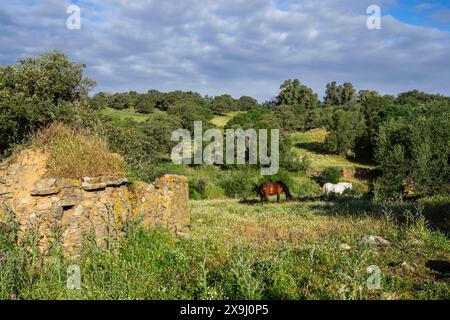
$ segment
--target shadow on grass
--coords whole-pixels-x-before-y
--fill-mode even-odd
[[[239,200],[240,205],[241,204],[252,205],[261,205],[261,201],[258,199],[243,199]]]
[[[385,213],[389,212],[392,217],[400,224],[405,224],[408,220],[408,212],[413,215],[419,213],[419,207],[423,207],[422,213],[431,229],[440,231],[447,236],[450,236],[450,201],[435,203],[405,202],[393,203],[376,203],[367,198],[357,198],[348,196],[334,197],[319,197],[323,203],[313,203],[312,208],[323,214],[333,216],[350,216],[367,215],[375,217],[382,217]]]
[[[312,153],[319,155],[323,155],[336,156],[337,154],[332,153],[328,151],[323,143],[315,142],[305,142],[301,143],[294,144],[296,148],[304,149]],[[347,161],[355,165],[355,166],[360,165],[374,166],[376,164],[368,159],[349,156],[346,156],[348,157],[344,157]],[[364,178],[368,175],[371,170],[367,169],[359,168],[360,172],[356,172],[356,174]]]
[[[308,151],[318,154],[325,155],[329,154],[326,149],[323,143],[315,142],[307,142],[303,143],[297,143],[295,146],[295,147],[305,149]]]
[[[450,238],[450,199],[430,203],[417,201],[390,203],[378,203],[374,202],[367,196],[360,197],[352,195],[346,195],[340,196],[334,195],[330,196],[320,195],[306,195],[294,197],[292,202],[287,202],[282,198],[279,205],[288,203],[292,204],[303,205],[308,204],[317,214],[322,215],[352,217],[363,215],[379,218],[383,217],[387,212],[400,224],[404,224],[413,216],[417,214],[420,210],[432,230],[438,230]],[[253,206],[257,205],[262,206],[260,199],[254,198],[250,199],[240,200],[239,203]],[[277,200],[270,200],[262,205],[269,203],[276,204]]]
[[[449,278],[450,280],[450,262],[443,260],[428,260],[426,263],[426,267],[432,270],[437,273],[437,278],[440,279],[445,279]]]

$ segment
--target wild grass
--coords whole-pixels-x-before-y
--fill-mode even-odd
[[[155,114],[160,112],[161,111],[157,110],[150,114],[146,114],[138,113],[133,109],[131,109],[119,110],[107,107],[103,109],[102,108],[101,114],[104,116],[123,121],[131,120],[137,122],[144,122],[151,118]]]
[[[84,129],[80,129],[59,123],[56,123],[38,133],[35,139],[35,146],[42,149],[48,153],[46,175],[53,177],[78,178],[86,176],[94,177],[99,176],[124,176],[124,165],[120,156],[112,154],[109,150],[105,141],[95,135]]]
[[[75,260],[63,260],[57,250],[45,258],[16,244],[5,232],[0,235],[0,299],[17,299],[449,299],[450,287],[447,279],[427,266],[428,260],[449,261],[450,241],[444,234],[429,229],[420,210],[412,209],[408,224],[400,224],[391,219],[388,206],[375,213],[367,211],[368,206],[361,202],[355,202],[345,210],[335,202],[303,202],[261,205],[252,205],[233,200],[191,201],[192,227],[190,239],[179,239],[159,228],[147,231],[136,229],[117,247],[109,250],[97,248],[93,243],[87,242],[83,254]],[[76,264],[81,268],[81,290],[69,290],[66,285],[67,277],[67,265]],[[367,267],[376,264],[381,270],[381,288],[377,290],[369,289],[366,284],[368,278]],[[368,235],[382,236],[392,242],[386,247],[366,244],[362,239]],[[340,247],[344,242],[352,248],[346,251]],[[411,268],[402,267],[401,262],[406,262]]]

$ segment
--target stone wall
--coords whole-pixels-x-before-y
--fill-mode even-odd
[[[86,177],[79,179],[53,178],[45,176],[46,154],[39,151],[29,149],[22,152],[17,156],[0,165],[0,221],[5,220],[7,212],[12,212],[19,225],[19,239],[32,232],[39,232],[39,248],[45,252],[52,240],[59,239],[65,255],[77,254],[86,238],[91,237],[101,246],[105,246],[122,236],[125,223],[132,221],[141,221],[146,228],[161,224],[179,235],[186,235],[190,221],[188,198],[188,182],[186,177],[167,175],[150,184],[142,183],[130,184],[127,179],[114,177]]]

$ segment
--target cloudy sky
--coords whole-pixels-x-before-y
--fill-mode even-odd
[[[98,81],[96,91],[125,91],[132,90],[144,92],[151,88],[167,91],[176,89],[191,90],[210,95],[229,93],[236,97],[246,94],[263,101],[275,96],[283,79],[298,78],[305,84],[311,87],[322,97],[326,83],[335,80],[339,82],[350,81],[359,89],[374,89],[387,94],[394,94],[414,88],[430,92],[450,95],[450,0],[444,0],[225,0],[81,0],[77,1],[55,0],[0,0],[0,65],[15,63],[19,57],[38,54],[54,48],[64,51],[74,60],[86,64],[86,74]],[[81,30],[69,30],[66,26],[67,8],[72,3],[81,8]],[[374,4],[381,8],[381,30],[367,29],[367,7]]]

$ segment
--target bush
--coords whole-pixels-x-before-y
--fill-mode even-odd
[[[322,184],[329,183],[337,184],[338,183],[341,176],[341,169],[337,167],[328,167],[326,168],[325,168],[322,174],[321,180]]]
[[[207,197],[206,192],[207,180],[203,179],[189,179],[189,195],[190,199],[195,200],[206,199]]]
[[[222,198],[225,196],[225,192],[224,190],[218,183],[209,181],[206,186],[206,199],[215,199]]]
[[[244,169],[239,169],[230,171],[224,178],[221,185],[225,192],[228,197],[237,198],[241,198],[246,199],[251,196],[255,195],[255,187],[257,184],[256,177],[256,173],[252,170],[246,168]]]

